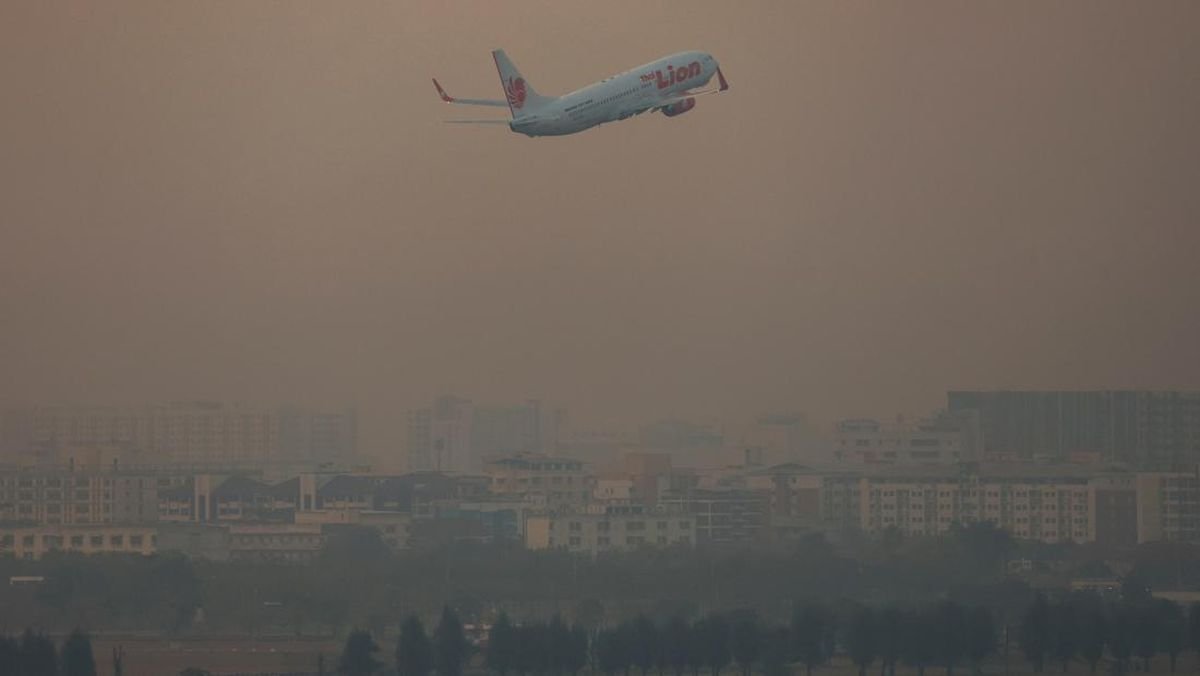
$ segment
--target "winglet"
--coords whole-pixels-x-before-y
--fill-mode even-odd
[[[447,94],[442,87],[434,77],[433,82],[437,90],[442,101],[449,103],[453,103],[454,99]]]
[[[729,89],[729,85],[724,77],[722,72],[718,66],[717,73],[719,81],[719,91],[725,91]]]

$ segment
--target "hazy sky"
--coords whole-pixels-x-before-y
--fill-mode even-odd
[[[372,451],[387,452],[404,409],[446,391],[493,401],[537,397],[567,405],[584,421],[628,423],[661,415],[738,417],[766,410],[806,410],[816,418],[926,411],[944,402],[945,389],[971,387],[1197,387],[1200,383],[1200,2],[557,2],[53,2],[9,0],[0,9],[0,402],[137,402],[196,397],[361,406]],[[437,100],[430,75],[458,96],[501,97],[489,50],[502,46],[541,93],[558,94],[673,51],[699,48],[716,54],[733,88],[681,117],[648,116],[564,138],[528,139],[498,127],[444,126],[443,118],[499,115],[501,110],[451,108]]]

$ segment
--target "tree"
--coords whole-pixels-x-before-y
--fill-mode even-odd
[[[1108,619],[1103,607],[1096,601],[1079,609],[1079,626],[1078,631],[1079,653],[1088,664],[1090,673],[1095,674],[1099,661],[1103,655],[1104,648],[1108,640]]]
[[[1048,649],[1050,630],[1050,615],[1049,606],[1044,595],[1039,593],[1023,617],[1018,634],[1018,640],[1027,660],[1033,668],[1035,673],[1042,673]]]
[[[347,676],[373,676],[382,667],[382,663],[376,659],[375,654],[379,651],[379,647],[369,632],[362,630],[354,630],[348,635],[339,663],[338,673]]]
[[[96,676],[96,667],[90,637],[78,630],[71,633],[62,646],[62,656],[61,660],[62,676]]]
[[[731,634],[731,650],[733,658],[741,669],[743,676],[751,676],[754,664],[758,662],[762,654],[762,634],[757,616],[751,611],[738,616],[733,624]]]
[[[905,620],[905,613],[894,605],[884,609],[879,615],[878,642],[878,652],[881,662],[881,676],[894,676],[896,664],[902,655]]]
[[[440,676],[461,676],[467,652],[467,644],[463,631],[462,625],[456,613],[446,606],[434,634],[434,666]]]
[[[410,614],[402,626],[396,649],[396,668],[399,676],[427,676],[432,668],[433,659],[432,654],[432,647],[423,625],[418,617]]]
[[[1161,648],[1168,654],[1170,665],[1170,673],[1175,673],[1179,655],[1182,651],[1187,640],[1187,621],[1182,609],[1179,605],[1168,600],[1160,600],[1154,605],[1158,619]]]
[[[1143,660],[1143,670],[1147,672],[1151,671],[1151,660],[1157,654],[1160,635],[1160,615],[1153,603],[1143,603],[1133,611],[1136,619],[1133,644],[1134,654]]]
[[[980,673],[980,664],[995,650],[996,640],[996,630],[992,614],[986,607],[978,606],[966,611],[965,634],[966,641],[965,650],[973,671],[976,676]]]
[[[953,671],[955,667],[962,659],[965,653],[966,643],[966,620],[964,608],[953,601],[944,601],[937,606],[934,612],[933,621],[936,639],[936,650],[937,656],[946,670],[946,676],[953,676]]]
[[[124,676],[124,654],[123,646],[113,647],[112,654],[113,669],[112,670],[113,676]],[[323,672],[320,676],[324,676]]]
[[[656,625],[645,615],[639,614],[633,621],[630,631],[630,646],[632,663],[640,670],[642,676],[646,676],[649,670],[654,666],[659,648],[659,639]]]
[[[1200,601],[1189,605],[1188,620],[1188,643],[1190,648],[1196,652],[1197,660],[1197,664],[1200,665]]]
[[[0,676],[20,676],[19,665],[20,667],[20,646],[17,641],[5,635],[0,634]]]
[[[689,627],[687,657],[687,665],[693,676],[699,676],[700,671],[706,662],[705,656],[707,648],[708,637],[707,618],[701,618],[692,623]]]
[[[788,667],[790,651],[790,630],[785,626],[771,627],[765,632],[762,662],[762,669],[764,676],[791,676]]]
[[[367,564],[372,565],[389,562],[391,555],[391,551],[383,540],[379,530],[370,526],[352,525],[344,525],[333,529],[320,554],[319,562],[329,566],[340,567],[351,563],[357,568]]]
[[[556,675],[570,671],[570,664],[574,661],[573,652],[574,648],[571,630],[560,615],[555,615],[545,630],[545,639],[547,646],[549,672]]]
[[[932,663],[938,656],[939,641],[936,635],[938,625],[934,610],[924,608],[908,613],[902,634],[903,638],[902,653],[906,662],[917,669],[918,676],[924,676],[926,667]]]
[[[596,643],[597,658],[601,671],[609,676],[613,676],[619,672],[628,669],[629,662],[628,655],[622,643],[622,633],[618,628],[602,630],[599,634]]]
[[[601,601],[593,598],[579,600],[573,611],[574,623],[583,626],[588,632],[593,631],[600,627],[604,620],[605,611],[604,606]]]
[[[1116,664],[1116,673],[1123,673],[1127,668],[1133,651],[1134,635],[1137,622],[1134,611],[1128,604],[1123,603],[1113,607],[1106,634],[1107,644],[1111,655]]]
[[[35,633],[30,629],[26,629],[21,640],[19,650],[22,676],[57,676],[58,670],[58,662],[55,647],[52,641],[43,634]]]
[[[876,614],[870,607],[858,606],[853,611],[846,633],[846,644],[847,650],[854,664],[858,666],[860,676],[865,676],[867,670],[876,659],[879,649],[879,632]]]
[[[501,676],[505,676],[515,667],[517,659],[517,634],[506,613],[501,612],[489,632],[486,659],[487,666]]]
[[[566,671],[574,676],[588,664],[589,634],[587,628],[580,624],[576,624],[571,627],[569,636],[570,648],[567,661],[564,665]]]
[[[1079,625],[1074,606],[1068,602],[1062,601],[1049,608],[1048,627],[1050,635],[1048,642],[1048,650],[1053,658],[1060,666],[1063,673],[1068,673],[1070,664],[1078,652],[1078,637]]]
[[[1004,529],[997,527],[993,521],[978,521],[963,526],[956,523],[951,536],[955,546],[975,563],[985,570],[995,573],[1001,572],[1006,558],[1013,545],[1011,537]]]
[[[730,629],[727,620],[719,614],[711,614],[704,620],[702,634],[705,641],[703,655],[704,664],[710,669],[711,676],[720,676],[721,671],[729,664],[731,659],[730,646]]]
[[[519,674],[543,674],[548,670],[550,647],[548,643],[546,628],[543,624],[534,622],[527,622],[516,628],[515,633],[516,638],[513,665],[513,670]]]
[[[662,632],[663,651],[665,658],[665,662],[675,676],[683,676],[689,664],[688,660],[690,647],[690,628],[686,620],[680,616],[675,616],[667,623]]]
[[[815,603],[794,606],[791,627],[794,657],[805,665],[806,674],[811,675],[813,668],[826,660],[826,635],[829,622],[829,614],[823,606]]]

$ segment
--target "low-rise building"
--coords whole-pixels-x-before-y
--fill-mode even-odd
[[[611,509],[590,513],[534,515],[527,518],[525,528],[525,543],[529,549],[562,549],[576,553],[597,554],[601,552],[629,550],[644,547],[690,546],[696,542],[696,520],[689,515],[674,510],[662,509]]]
[[[515,496],[553,508],[585,505],[591,500],[595,479],[582,462],[574,459],[531,454],[523,454],[491,460],[485,468],[485,474],[489,477],[491,493],[500,496]]]
[[[1120,526],[1104,519],[1111,517],[1120,518],[1119,512],[1101,509],[1101,523],[1097,519],[1097,492],[1118,490],[1120,482],[1113,477],[1099,477],[1075,467],[997,466],[976,471],[950,470],[939,472],[927,470],[910,472],[905,475],[885,474],[865,476],[860,480],[861,510],[860,526],[865,532],[874,533],[893,527],[909,535],[936,535],[948,531],[956,524],[990,521],[1016,538],[1051,543],[1096,541],[1098,528],[1115,542],[1132,537],[1132,533],[1120,534]]]
[[[311,562],[320,553],[325,541],[321,524],[237,524],[227,526],[229,534],[229,560],[235,562],[303,564]]]
[[[850,463],[871,465],[922,464],[954,464],[978,459],[977,446],[979,434],[977,417],[970,412],[944,413],[910,423],[901,419],[893,423],[886,423],[871,419],[847,419],[836,424],[834,438],[834,455],[837,460]]]
[[[83,525],[38,525],[34,526],[0,526],[0,556],[31,560],[38,560],[50,552],[74,552],[84,554],[112,554],[119,553],[149,555],[157,550],[157,532],[153,526]]]
[[[133,523],[152,523],[158,519],[158,491],[179,483],[184,478],[176,475],[118,470],[91,471],[74,471],[68,468],[26,468],[0,472],[0,521],[18,521],[49,525]]]
[[[730,489],[724,490],[712,490],[698,489],[664,495],[659,502],[660,506],[690,516],[695,524],[697,542],[724,545],[746,544],[757,540],[765,535],[769,523],[770,495],[762,491]]]
[[[1200,473],[1195,472],[1187,473],[1142,473],[1137,476],[1136,509],[1130,511],[1136,513],[1138,543],[1161,541],[1191,543],[1200,543]]]

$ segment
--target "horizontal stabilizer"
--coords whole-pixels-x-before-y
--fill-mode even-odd
[[[441,100],[447,103],[466,105],[488,106],[501,107],[508,107],[508,102],[504,100],[480,99],[463,99],[452,97],[446,93],[438,81],[434,77],[433,82]]]

